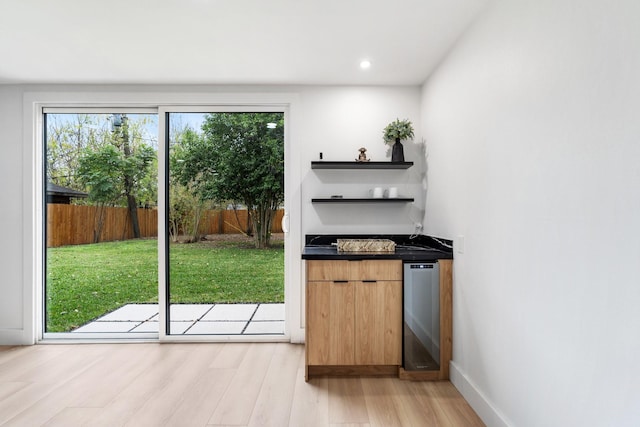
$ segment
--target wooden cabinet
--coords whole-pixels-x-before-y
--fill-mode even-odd
[[[326,261],[312,260],[307,262],[306,316],[306,355],[307,375],[315,373],[393,373],[401,363],[402,335],[402,260],[388,260]]]
[[[309,282],[307,288],[307,298],[310,303],[307,314],[307,330],[309,342],[307,346],[307,354],[308,364],[317,365],[351,365],[355,363],[355,311],[354,307],[355,289],[354,282],[347,281],[343,282],[321,282]]]
[[[402,320],[402,281],[377,281],[375,282],[355,282],[355,320],[357,331],[355,338],[355,365],[401,365],[402,334],[401,330]]]

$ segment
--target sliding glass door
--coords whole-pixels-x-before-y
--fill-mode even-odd
[[[284,141],[285,113],[271,108],[260,111],[236,109],[173,111],[164,113],[165,127],[165,240],[166,261],[164,305],[166,310],[165,327],[167,336],[193,339],[202,336],[233,336],[253,340],[263,337],[285,336],[284,279],[285,240],[281,225],[285,206]]]
[[[44,208],[45,228],[43,310],[44,336],[75,338],[149,337],[158,335],[157,194],[157,113],[137,110],[47,109],[44,115]]]
[[[43,240],[42,339],[95,339],[132,338],[201,341],[216,340],[265,341],[289,339],[285,319],[286,245],[285,150],[287,106],[180,107],[141,108],[48,108],[43,109]]]

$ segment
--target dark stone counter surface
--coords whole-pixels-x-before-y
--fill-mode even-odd
[[[315,260],[346,260],[369,259],[400,259],[406,262],[429,262],[441,259],[453,259],[452,241],[450,240],[421,235],[416,236],[404,235],[307,235],[305,239],[305,245],[302,255],[302,259]],[[336,239],[388,239],[396,242],[396,249],[394,253],[337,252]]]

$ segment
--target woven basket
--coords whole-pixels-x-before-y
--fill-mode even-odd
[[[363,252],[386,253],[394,253],[396,244],[392,240],[384,239],[337,239],[338,252]]]

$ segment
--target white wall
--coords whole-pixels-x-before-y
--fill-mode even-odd
[[[305,147],[301,161],[302,175],[302,216],[306,233],[398,233],[409,234],[414,230],[413,224],[422,220],[425,192],[422,186],[425,165],[418,120],[420,115],[420,88],[319,88],[305,89],[302,102],[305,114],[303,125],[305,132],[304,139],[299,141]],[[323,159],[329,161],[352,161],[358,157],[360,147],[367,147],[367,157],[373,161],[390,161],[390,149],[382,140],[382,130],[390,122],[398,118],[411,120],[415,125],[417,133],[413,143],[404,143],[405,161],[414,161],[414,166],[406,170],[377,170],[369,171],[339,170],[310,170],[310,163],[319,159],[319,153],[323,152]],[[342,195],[346,197],[367,197],[370,189],[379,186],[385,188],[393,186],[398,188],[399,194],[416,197],[413,204],[364,205],[352,204],[341,205],[311,204],[310,199]]]
[[[428,188],[425,220],[427,233],[453,238],[465,235],[464,254],[456,254],[454,276],[454,351],[453,380],[490,425],[539,426],[640,426],[640,296],[640,119],[640,3],[635,0],[584,0],[497,0],[466,34],[424,86],[422,120],[428,155]]]
[[[33,271],[34,260],[39,254],[33,243],[32,210],[35,205],[33,182],[35,163],[32,158],[22,159],[24,153],[29,157],[37,153],[27,147],[32,143],[28,134],[32,127],[29,102],[39,100],[54,103],[58,100],[73,99],[75,104],[93,103],[138,104],[146,105],[195,103],[205,104],[212,99],[225,99],[232,103],[235,94],[244,94],[240,99],[296,99],[290,110],[290,133],[296,164],[289,164],[294,176],[292,195],[297,202],[291,209],[291,226],[297,228],[297,241],[289,243],[296,262],[290,270],[293,285],[297,286],[294,312],[296,324],[303,326],[302,282],[303,271],[300,253],[305,233],[331,233],[341,231],[355,233],[398,232],[411,233],[413,223],[410,217],[421,220],[423,210],[414,206],[424,206],[424,191],[420,183],[424,164],[419,145],[406,145],[406,160],[416,160],[416,167],[408,171],[382,171],[360,174],[350,171],[344,174],[310,171],[310,160],[316,160],[319,152],[323,152],[327,160],[354,160],[361,145],[368,148],[369,157],[375,160],[389,160],[382,139],[382,128],[397,117],[407,118],[417,123],[420,117],[420,87],[378,87],[208,86],[0,86],[0,167],[5,201],[0,212],[0,223],[5,224],[0,255],[0,344],[31,343],[34,339],[32,328],[34,307],[32,289],[39,282]],[[373,210],[368,206],[323,208],[311,205],[309,198],[321,196],[333,182],[343,192],[345,188],[354,194],[376,185],[388,186],[392,184],[416,196],[416,205],[399,205]],[[291,337],[297,341],[302,336],[299,329]]]
[[[3,243],[0,247],[0,342],[20,342],[23,332],[24,325],[23,316],[23,290],[22,263],[24,246],[22,240],[23,221],[22,208],[23,195],[21,167],[22,161],[22,92],[17,88],[0,86],[0,171],[0,182],[2,187],[3,199],[0,209],[0,223],[2,227]]]

